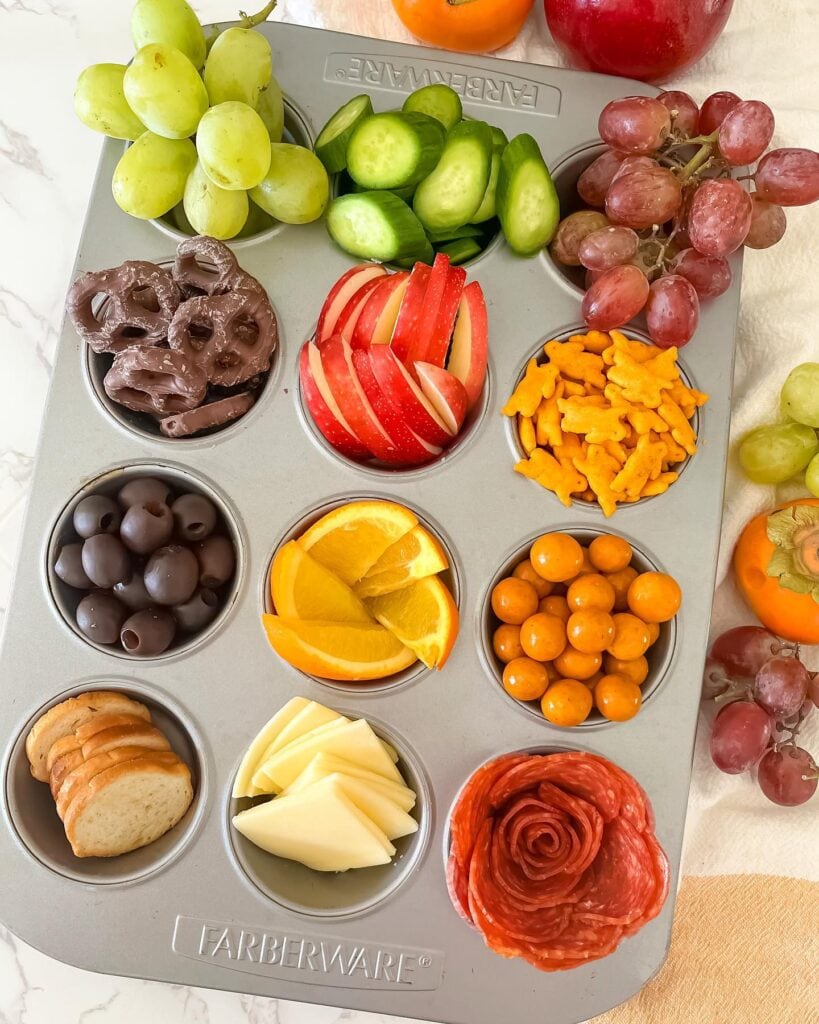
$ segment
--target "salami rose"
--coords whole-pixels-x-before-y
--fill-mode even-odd
[[[451,844],[448,871],[449,893],[458,912],[481,932],[489,948],[505,957],[521,957],[542,971],[566,970],[604,957],[659,913],[668,892],[668,866],[665,854],[654,836],[652,810],[642,789],[630,775],[602,757],[581,752],[540,755],[507,755],[481,766],[466,783],[456,803],[450,821]]]

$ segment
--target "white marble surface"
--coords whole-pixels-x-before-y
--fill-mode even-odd
[[[11,587],[12,568],[63,303],[101,141],[74,120],[71,98],[75,76],[84,65],[101,60],[127,60],[131,50],[128,30],[129,0],[0,0],[0,367],[0,630]],[[0,926],[0,1024],[137,1024],[151,1018],[172,1024],[316,1024],[373,1019],[373,1015],[90,974],[59,963],[24,945]],[[815,5],[789,0],[739,0],[728,28],[707,59],[677,83],[700,99],[722,87],[769,101],[777,112],[777,144],[818,147],[819,25]],[[815,265],[819,210],[794,210],[786,242],[773,253],[751,254],[746,263],[734,423],[736,433],[774,412],[779,383],[793,363],[817,357]],[[699,738],[685,865],[690,872],[761,871],[816,877],[816,869],[790,857],[809,827],[808,811],[774,819],[762,808],[750,782],[714,777]],[[279,18],[406,40],[387,0],[280,0]],[[774,497],[764,489],[744,486],[734,466],[729,477],[724,551],[728,551],[741,521]],[[520,39],[506,54],[557,63],[538,4]],[[740,616],[728,582],[719,589],[714,621],[721,626]],[[209,0],[193,4],[204,20],[232,17],[232,0]],[[740,851],[730,837],[739,817],[744,839]]]

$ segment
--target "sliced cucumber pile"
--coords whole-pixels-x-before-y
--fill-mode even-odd
[[[531,257],[550,241],[559,220],[559,201],[538,145],[530,135],[519,135],[509,142],[501,129],[464,115],[459,95],[444,83],[419,88],[408,96],[401,109],[375,113],[368,95],[355,96],[332,116],[317,138],[315,150],[328,172],[336,175],[336,197],[329,206],[326,226],[337,245],[356,257],[412,266],[417,261],[431,263],[438,251],[446,254],[454,265],[476,258],[501,229],[513,252]]]

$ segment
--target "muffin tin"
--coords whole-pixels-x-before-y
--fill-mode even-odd
[[[605,755],[637,777],[653,803],[658,835],[677,877],[720,528],[740,271],[736,256],[732,290],[703,308],[699,329],[679,360],[688,381],[712,396],[699,415],[700,450],[667,494],[619,510],[608,522],[594,504],[563,508],[554,496],[512,472],[516,443],[499,409],[543,340],[579,330],[580,290],[545,254],[523,261],[498,241],[468,267],[487,295],[491,358],[484,409],[457,448],[426,468],[403,471],[358,467],[336,456],[310,426],[298,391],[298,352],[332,283],[354,262],[331,245],[322,222],[302,227],[278,226],[234,245],[242,266],[262,282],[279,317],[280,341],[273,372],[255,409],[219,434],[171,442],[136,430],[97,399],[84,345],[66,324],[59,347],[0,663],[4,687],[0,726],[4,740],[0,855],[6,880],[0,916],[16,934],[45,953],[87,969],[461,1024],[532,1021],[547,1011],[551,1024],[583,1021],[629,998],[661,967],[669,944],[674,895],[657,918],[602,962],[547,976],[490,952],[450,905],[445,879],[448,812],[462,784],[481,763],[503,752],[573,747]],[[280,541],[335,503],[367,495],[405,502],[440,534],[451,554],[462,629],[448,665],[439,673],[415,670],[398,685],[337,688],[294,671],[269,648],[260,622],[270,559]],[[492,582],[536,535],[551,530],[621,533],[652,563],[675,576],[684,592],[683,608],[658,649],[649,701],[632,721],[560,730],[505,696],[486,650],[487,596]],[[56,591],[48,567],[73,497],[96,482],[145,472],[180,477],[217,500],[241,549],[231,599],[206,635],[157,659],[130,661],[89,644],[66,625],[65,597]],[[403,769],[418,791],[419,828],[390,867],[319,880],[248,849],[230,827],[232,779],[245,748],[267,719],[296,693],[368,720],[399,752]],[[369,91],[378,110],[400,105],[410,90],[431,81],[448,81],[462,94],[466,114],[536,136],[563,196],[597,150],[596,117],[606,101],[627,93],[651,94],[649,86],[600,76],[430,50],[279,24],[268,24],[276,73],[287,96],[290,121],[309,143],[333,111],[358,92]],[[195,803],[186,818],[158,844],[113,861],[73,861],[44,786],[31,780],[23,751],[24,734],[39,713],[66,695],[95,687],[118,687],[149,704],[198,779]],[[104,146],[74,275],[130,259],[171,260],[176,243],[167,224],[133,221],[115,207],[108,184],[123,144],[108,140]]]

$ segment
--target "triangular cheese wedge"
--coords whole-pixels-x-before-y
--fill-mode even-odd
[[[285,796],[298,791],[334,773],[338,773],[365,781],[378,789],[402,810],[408,813],[416,803],[416,796],[411,788],[388,779],[340,757],[321,752],[315,755],[308,765],[281,795]]]
[[[277,712],[258,733],[249,746],[240,764],[234,783],[232,794],[233,798],[258,796],[261,792],[252,783],[252,777],[261,762],[266,751],[285,727],[306,707],[312,702],[302,697],[294,697]]]
[[[339,713],[315,701],[309,701],[303,708],[279,734],[264,752],[264,761],[290,743],[298,740],[319,727],[344,718]]]
[[[266,757],[252,777],[252,784],[264,794],[279,793],[282,787],[278,785],[268,771],[268,767],[282,752],[297,746],[309,738],[319,738],[349,723],[349,719],[339,716],[334,719],[312,730],[303,736],[286,745],[270,757]]]
[[[378,828],[382,830],[390,841],[414,833],[419,829],[417,821],[401,809],[381,791],[364,780],[337,773],[326,777],[334,781],[362,813],[366,814]]]

